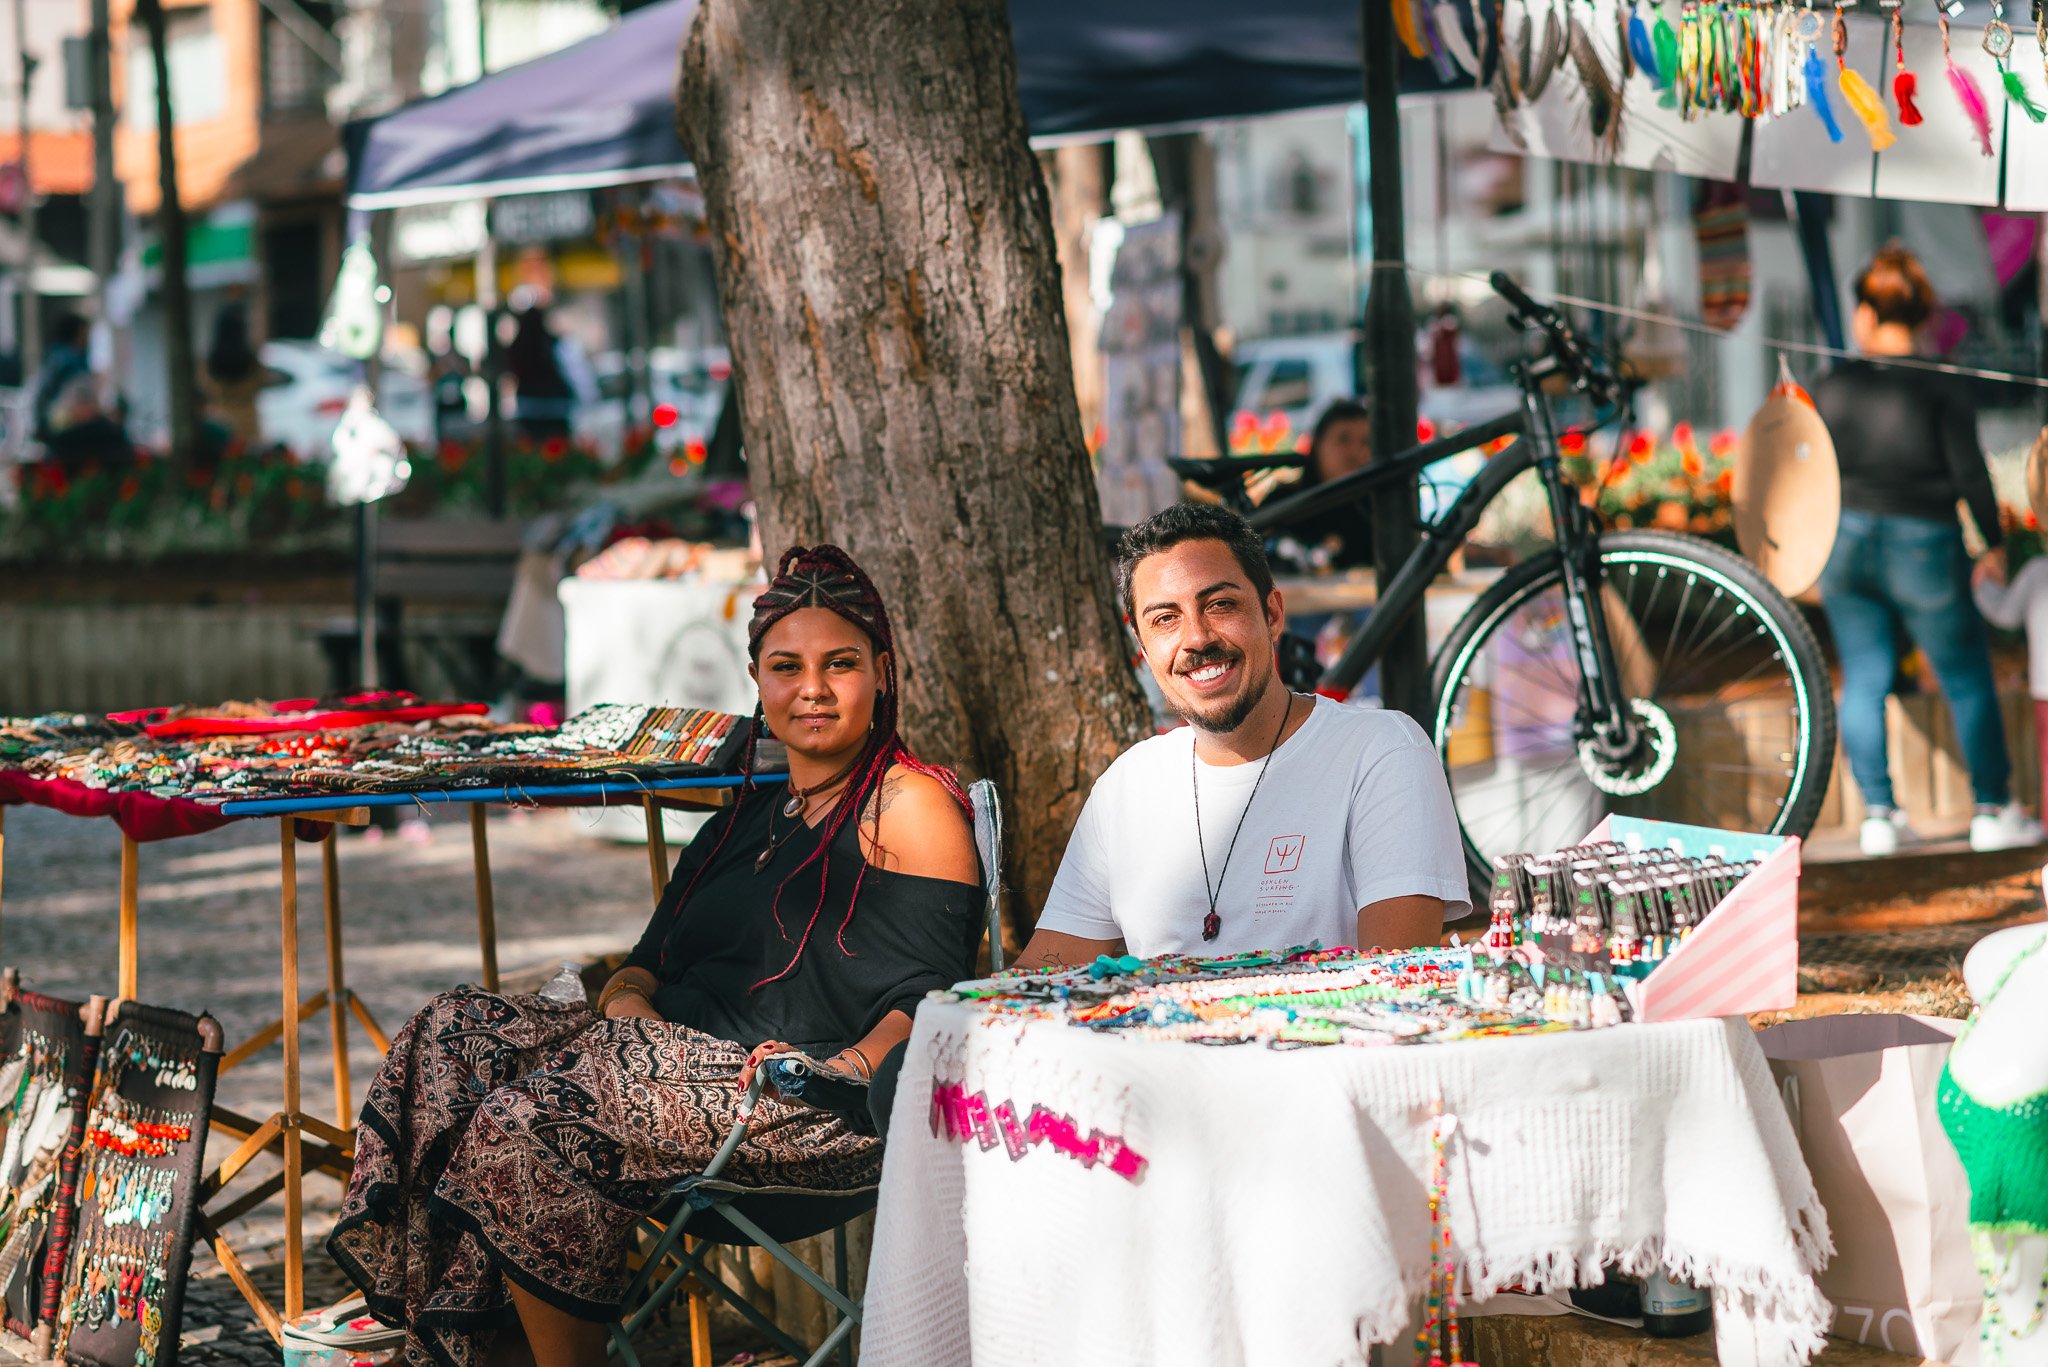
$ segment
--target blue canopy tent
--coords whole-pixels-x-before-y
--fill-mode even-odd
[[[686,171],[690,158],[675,136],[673,100],[678,58],[697,0],[661,0],[629,14],[616,27],[575,45],[348,128],[350,209],[365,210],[666,178]],[[1015,0],[1012,17],[1023,109],[1034,137],[1056,139],[1356,103],[1360,96],[1360,7],[1356,0],[1273,0],[1256,8],[1222,0]],[[1403,89],[1426,92],[1444,87],[1427,63],[1402,62]]]

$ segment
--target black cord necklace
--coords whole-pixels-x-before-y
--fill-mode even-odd
[[[794,822],[790,829],[778,836],[774,828],[776,809],[770,808],[767,821],[768,842],[754,860],[754,872],[758,875],[769,867],[781,846],[806,825],[804,819],[810,799],[826,792],[844,781],[854,767],[850,765],[832,779],[806,790],[792,789],[792,796],[780,808],[783,814],[794,817]]]
[[[1200,855],[1209,910],[1203,921],[1202,938],[1205,942],[1214,941],[1220,933],[1221,923],[1218,904],[1231,856],[1271,759],[1277,749],[1291,716],[1293,697],[1291,691],[1272,744],[1262,761],[1251,792],[1234,831],[1222,862],[1221,871],[1212,888],[1210,882],[1199,802],[1199,761],[1191,745],[1191,773],[1198,851]]]

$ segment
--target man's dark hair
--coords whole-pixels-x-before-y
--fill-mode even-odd
[[[1167,508],[1124,532],[1118,542],[1115,569],[1116,588],[1127,619],[1135,616],[1133,580],[1137,565],[1144,559],[1190,540],[1219,540],[1229,548],[1263,605],[1275,586],[1262,538],[1239,514],[1227,508],[1212,504],[1182,503]]]
[[[57,344],[81,349],[89,342],[90,324],[86,318],[76,313],[67,312],[57,319],[52,330],[52,341]]]

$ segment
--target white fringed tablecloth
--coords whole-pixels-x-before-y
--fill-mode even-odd
[[[1714,1291],[1721,1363],[1793,1367],[1819,1350],[1831,1313],[1813,1278],[1831,1250],[1823,1214],[1762,1053],[1739,1018],[1384,1048],[1332,1046],[1288,1050],[1115,1038],[1061,1023],[986,1016],[972,1003],[931,999],[918,1010],[890,1127],[863,1329],[863,1367],[1111,1367],[1365,1364],[1368,1343],[1399,1340],[1427,1280],[1429,1132],[1434,1101],[1450,1116],[1448,1218],[1471,1293],[1592,1281],[1607,1262],[1638,1272],[1657,1265]],[[935,1077],[1028,1115],[1035,1105],[1121,1139],[1145,1159],[1137,1182],[1039,1143],[1020,1156],[944,1137],[931,1108]]]

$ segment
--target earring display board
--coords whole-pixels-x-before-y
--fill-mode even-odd
[[[77,1229],[64,1270],[56,1340],[57,1356],[84,1367],[175,1367],[205,1146],[222,1046],[222,1030],[212,1018],[122,1001],[107,1024],[79,1165]]]
[[[0,1149],[0,1225],[0,1298],[4,1298],[6,1327],[47,1353],[58,1305],[61,1274],[73,1230],[79,1146],[85,1131],[86,1098],[98,1047],[102,999],[82,1004],[19,989],[14,971],[9,969],[0,990],[5,1002],[7,1057],[0,1065],[0,1123],[6,1130]]]

